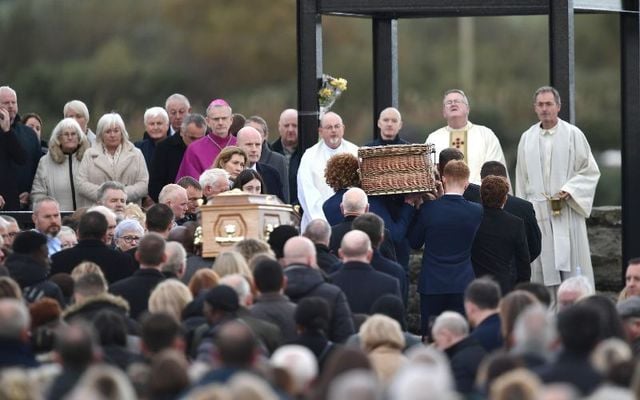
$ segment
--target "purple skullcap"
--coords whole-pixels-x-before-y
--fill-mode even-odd
[[[228,103],[223,99],[215,99],[210,102],[209,107],[216,106],[223,106],[230,107]]]

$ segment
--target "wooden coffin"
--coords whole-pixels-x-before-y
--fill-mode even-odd
[[[232,248],[234,244],[246,238],[258,238],[266,241],[274,228],[280,225],[292,225],[299,228],[300,217],[294,210],[292,206],[282,203],[277,196],[269,195],[258,195],[237,191],[229,191],[214,197],[210,204],[201,206],[202,228],[203,257],[215,257],[219,254]]]

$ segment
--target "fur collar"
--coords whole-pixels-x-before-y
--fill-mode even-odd
[[[47,153],[51,155],[52,160],[58,164],[62,164],[68,156],[63,152],[59,143],[53,146],[50,146],[54,143],[50,143],[49,152]],[[74,154],[78,161],[81,161],[85,152],[90,146],[90,144],[86,138],[87,137],[83,137],[83,139]]]
[[[106,292],[101,294],[91,297],[87,299],[83,302],[74,304],[66,308],[62,315],[62,318],[65,319],[69,318],[75,314],[80,312],[93,305],[97,305],[99,303],[106,303],[113,306],[123,309],[128,314],[130,308],[128,302],[122,297],[113,295]]]

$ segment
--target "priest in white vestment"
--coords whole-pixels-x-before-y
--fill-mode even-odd
[[[454,147],[461,151],[470,170],[469,182],[479,185],[481,184],[480,170],[483,164],[488,161],[498,161],[506,166],[506,161],[499,140],[492,130],[484,126],[474,124],[468,120],[469,111],[470,109],[468,99],[462,90],[452,89],[445,92],[443,103],[443,113],[448,125],[429,134],[425,143],[435,145],[436,154],[434,159],[438,160],[440,151],[447,148]]]
[[[534,108],[539,120],[522,135],[518,148],[516,172],[516,195],[529,201],[533,204],[542,234],[541,256],[531,263],[532,281],[542,283],[546,286],[555,288],[564,280],[572,276],[583,275],[595,286],[585,219],[589,217],[600,173],[585,136],[579,128],[558,118],[561,102],[557,89],[547,86],[536,90]],[[554,214],[551,206],[550,197],[562,198],[562,207],[559,214]]]
[[[322,119],[319,130],[321,141],[306,150],[302,157],[297,175],[298,197],[301,206],[304,212],[301,223],[301,232],[311,220],[318,218],[326,219],[322,209],[323,203],[334,194],[334,190],[326,184],[325,169],[328,159],[333,155],[347,152],[357,156],[358,146],[344,139],[344,125],[340,115],[329,111]]]

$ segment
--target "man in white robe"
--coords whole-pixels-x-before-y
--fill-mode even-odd
[[[536,90],[534,108],[539,120],[522,135],[518,148],[516,174],[516,195],[529,201],[533,204],[542,234],[541,256],[531,263],[532,281],[541,283],[555,290],[562,281],[572,276],[583,275],[595,286],[585,220],[590,214],[600,173],[586,138],[580,129],[558,118],[561,102],[557,89],[547,86]],[[549,197],[562,198],[562,208],[559,215],[554,215]]]
[[[427,138],[425,143],[435,145],[436,154],[434,159],[438,160],[440,151],[447,148],[454,147],[460,150],[464,155],[464,159],[470,170],[469,182],[479,185],[481,184],[480,171],[483,164],[488,161],[498,161],[506,166],[505,158],[499,140],[492,130],[484,126],[474,124],[468,120],[469,111],[470,109],[468,99],[462,90],[452,89],[445,92],[443,103],[443,115],[447,122],[446,126],[431,133]]]
[[[328,159],[333,155],[347,152],[357,156],[358,146],[344,139],[344,125],[340,115],[329,111],[322,119],[319,130],[321,141],[306,150],[302,157],[297,175],[298,197],[301,206],[304,211],[301,223],[301,231],[303,231],[311,220],[319,218],[326,219],[322,209],[323,203],[334,194],[334,190],[327,185],[325,177],[325,169]]]

